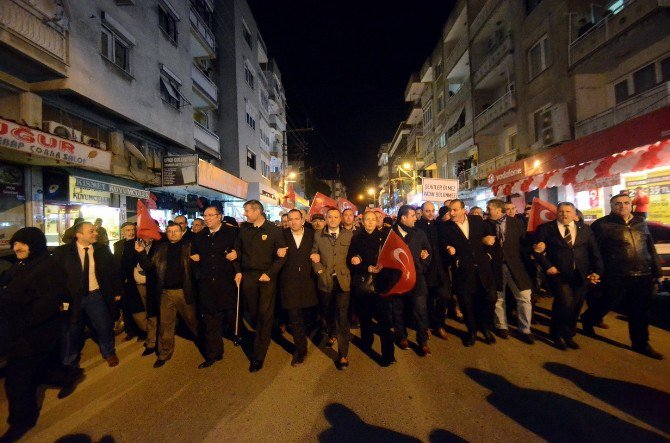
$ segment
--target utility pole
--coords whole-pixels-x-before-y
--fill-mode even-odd
[[[315,129],[312,127],[306,127],[304,128],[286,129],[283,131],[282,150],[282,165],[281,180],[280,189],[286,189],[286,178],[288,166],[288,147],[287,138],[289,133],[295,133],[310,132]]]

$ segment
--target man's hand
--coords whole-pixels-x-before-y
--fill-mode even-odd
[[[421,250],[420,254],[420,258],[423,260],[427,259],[429,257],[429,253],[428,251],[424,249],[425,250]]]
[[[446,249],[448,254],[453,256],[454,254],[455,256],[456,252],[455,248],[451,246],[447,246]]]
[[[546,273],[549,275],[556,275],[560,273],[560,271],[554,266],[553,266],[548,269],[547,269]]]
[[[288,247],[283,247],[285,248],[279,248],[277,251],[277,255],[279,258],[283,258],[285,257],[287,253]]]
[[[382,265],[378,265],[376,266],[368,266],[368,272],[373,273],[375,274],[380,272],[383,268],[383,266]]]
[[[199,262],[200,260],[200,256],[199,254],[195,254],[190,256],[190,259],[195,262]]]
[[[117,302],[121,300],[121,295],[117,295],[114,297],[114,301]]]
[[[589,275],[588,274],[587,278],[591,284],[596,284],[600,282],[600,277],[597,273],[593,273]]]
[[[140,253],[145,252],[145,248],[143,243],[142,242],[138,240],[139,241],[135,241],[134,248],[136,252]]]
[[[262,282],[268,282],[270,281],[270,277],[266,274],[264,273],[260,276],[259,281]]]
[[[361,264],[362,260],[360,256],[355,256],[351,258],[351,264],[353,265],[357,265]]]
[[[226,259],[229,261],[233,261],[237,259],[238,256],[236,250],[233,249],[233,250],[226,255]]]
[[[545,252],[546,248],[546,244],[544,242],[540,242],[532,246],[535,253],[541,254]]]
[[[316,253],[312,253],[310,256],[311,261],[314,263],[320,263],[320,255]]]
[[[484,245],[488,246],[492,246],[496,243],[495,242],[496,237],[492,235],[488,235],[488,236],[483,237],[482,242]]]
[[[242,273],[236,273],[234,279],[235,282],[237,286],[240,286],[242,279]]]

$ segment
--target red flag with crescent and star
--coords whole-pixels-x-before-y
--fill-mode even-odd
[[[337,201],[321,193],[317,192],[314,197],[308,215],[308,219],[311,220],[312,215],[317,214],[321,214],[325,216],[328,209],[334,208],[338,209]]]
[[[411,252],[402,238],[393,230],[391,230],[380,252],[377,264],[377,266],[381,265],[385,268],[396,269],[401,271],[401,277],[387,292],[380,294],[384,296],[403,294],[412,290],[416,283],[416,270]]]
[[[539,199],[536,197],[532,199],[527,228],[527,232],[534,232],[537,228],[540,225],[550,221],[556,220],[557,216],[557,207],[550,203]]]
[[[137,237],[145,241],[152,240],[160,240],[161,236],[160,229],[156,222],[152,218],[147,208],[141,200],[137,200]]]
[[[339,197],[337,199],[337,208],[342,212],[347,209],[352,209],[356,213],[357,209],[356,205],[346,199]]]

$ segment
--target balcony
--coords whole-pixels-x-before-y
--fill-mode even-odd
[[[473,127],[471,122],[467,122],[462,128],[447,138],[446,148],[450,153],[461,152],[465,146],[465,142],[471,139],[473,135],[472,132]]]
[[[490,106],[484,111],[475,117],[475,132],[479,132],[496,120],[503,116],[516,107],[516,103],[513,90],[512,92],[511,90],[499,98]]]
[[[476,85],[483,81],[487,76],[490,73],[497,67],[501,66],[504,59],[513,52],[513,45],[511,37],[508,35],[500,42],[498,46],[491,50],[487,53],[484,60],[474,73],[473,78],[475,85]]]
[[[431,64],[431,61],[429,57],[424,63],[422,67],[419,75],[420,79],[421,82],[425,83],[430,82],[434,80],[434,70]]]
[[[590,29],[572,41],[569,45],[569,64],[571,68],[583,62],[585,72],[598,72],[617,65],[620,61],[616,55],[639,52],[666,36],[670,20],[667,14],[663,13],[670,5],[670,0],[627,0],[619,11],[614,14],[610,13],[603,18]],[[636,27],[635,35],[623,36]],[[611,51],[598,51],[606,46],[611,47]]]
[[[423,113],[421,105],[420,99],[416,99],[412,104],[409,115],[406,120],[407,125],[416,125],[422,122],[423,117]]]
[[[219,142],[219,137],[210,130],[205,127],[198,122],[194,121],[194,138],[196,143],[196,147],[218,158],[220,156],[219,149],[220,149]]]
[[[215,38],[213,32],[193,7],[191,7],[189,17],[191,25],[191,34],[193,38],[191,40],[191,51],[194,58],[199,58],[203,57],[208,58],[215,58],[216,48]]]
[[[449,74],[456,65],[467,49],[468,47],[468,42],[466,37],[461,37],[456,43],[453,48],[449,50],[449,55],[446,59],[444,63],[444,73]]]
[[[470,93],[471,85],[469,81],[465,82],[467,83],[462,84],[459,90],[453,95],[448,97],[445,103],[445,109],[451,112],[455,110],[459,105],[470,97]]]
[[[192,65],[192,72],[193,88],[195,93],[193,106],[197,108],[206,107],[213,109],[217,109],[217,103],[218,91],[217,87],[196,65]]]
[[[11,52],[3,51],[3,59],[0,63],[0,70],[5,71],[25,81],[32,82],[48,80],[65,77],[67,73],[68,53],[68,42],[66,30],[58,23],[65,25],[66,18],[57,19],[58,12],[54,10],[54,16],[47,16],[43,13],[26,2],[18,0],[4,0],[0,9],[0,42],[12,48]]]
[[[458,174],[459,186],[459,190],[466,190],[475,188],[477,183],[478,171],[478,166],[474,166],[469,169]]]
[[[493,158],[486,161],[482,162],[477,166],[478,170],[475,178],[478,180],[483,180],[487,178],[489,174],[514,162],[517,160],[517,150],[513,150],[511,151]]]
[[[649,90],[632,97],[601,113],[589,118],[575,123],[575,136],[578,138],[607,129],[632,118],[649,113],[659,109],[670,105],[670,82],[665,82]]]
[[[470,36],[473,40],[477,34],[482,28],[492,14],[501,2],[501,0],[488,0],[472,22],[470,28]]]
[[[405,90],[405,101],[409,102],[414,101],[420,98],[423,92],[426,85],[423,83],[421,81],[418,73],[414,73],[411,75]]]

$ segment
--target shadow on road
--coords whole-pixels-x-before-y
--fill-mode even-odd
[[[670,435],[670,420],[667,415],[670,410],[670,394],[650,387],[625,381],[600,377],[560,363],[549,362],[544,364],[544,368],[551,373],[570,381],[587,393],[640,420]]]
[[[60,437],[55,443],[113,443],[116,441],[112,436],[106,435],[96,442],[89,435],[85,434],[71,434]]]
[[[492,392],[486,400],[501,412],[544,440],[555,442],[596,441],[643,441],[647,442],[666,441],[661,435],[624,421],[606,412],[584,403],[554,392],[523,388],[513,384],[503,377],[493,373],[473,368],[466,368],[465,373],[473,380]]]

